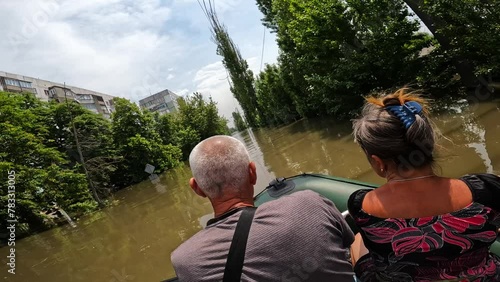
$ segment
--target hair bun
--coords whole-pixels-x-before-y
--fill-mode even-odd
[[[400,101],[399,97],[385,97],[382,102],[384,106],[398,106],[402,105],[401,101]]]

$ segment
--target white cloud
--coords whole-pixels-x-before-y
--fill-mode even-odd
[[[227,83],[226,79],[227,75],[225,68],[223,66],[222,62],[219,61],[205,66],[198,70],[195,75],[194,82],[197,83],[197,87],[199,91],[208,91],[213,88]]]
[[[223,115],[227,118],[230,118],[232,113],[237,105],[237,103],[230,90],[227,73],[221,61],[204,66],[204,67],[197,71],[194,80],[196,84],[196,91],[201,93],[205,96],[211,96],[215,102],[217,102],[219,109],[219,113]]]
[[[210,2],[214,4],[217,12],[219,13],[223,13],[227,11],[235,8],[242,0],[199,0],[203,5],[204,2],[208,6]],[[194,4],[194,3],[198,5],[198,0],[178,0],[173,1],[179,4]]]
[[[180,90],[174,91],[173,92],[180,96],[184,96],[190,93],[189,89],[185,88]]]
[[[159,31],[168,20],[171,14],[171,8],[162,5],[160,0],[111,0],[101,1],[94,0],[90,2],[91,4],[75,4],[87,1],[73,0],[66,0],[61,6],[61,10],[65,13],[59,13],[61,19],[79,22],[87,24],[81,26],[81,31],[96,34],[108,33],[113,37],[118,37],[124,34],[138,30],[152,30]]]

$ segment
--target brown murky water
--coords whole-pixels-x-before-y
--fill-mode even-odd
[[[182,242],[198,231],[205,220],[210,217],[211,207],[206,200],[196,197],[187,184],[191,174],[187,166],[162,174],[156,182],[146,181],[124,190],[115,195],[118,204],[79,220],[74,228],[68,225],[20,240],[16,244],[16,275],[8,274],[5,264],[7,249],[1,248],[3,281],[48,281],[53,282],[86,281],[121,282],[130,281],[158,281],[174,276],[169,254]],[[370,169],[364,155],[352,140],[350,124],[326,120],[306,120],[278,129],[263,129],[237,134],[238,138],[244,141],[258,167],[259,178],[256,192],[261,191],[274,176],[289,176],[305,172],[315,172],[379,183],[383,183]],[[500,174],[500,100],[469,107],[462,103],[447,107],[447,112],[435,116],[434,120],[448,140],[442,139],[438,168],[441,174],[454,177],[473,172],[487,172]]]

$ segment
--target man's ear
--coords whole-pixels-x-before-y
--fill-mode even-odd
[[[254,162],[250,162],[249,165],[249,180],[251,185],[255,185],[257,180],[256,166]]]
[[[204,193],[199,187],[195,179],[193,178],[192,177],[189,181],[189,184],[193,191],[198,195],[202,197],[207,197]]]

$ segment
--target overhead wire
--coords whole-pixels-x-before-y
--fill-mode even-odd
[[[262,71],[263,63],[263,59],[265,47],[266,31],[266,27],[264,27],[263,38],[262,45],[261,60],[260,67],[260,71]]]

